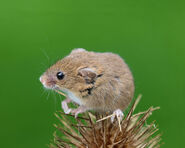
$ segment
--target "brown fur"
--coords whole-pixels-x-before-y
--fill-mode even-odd
[[[58,89],[63,90],[61,89],[66,89],[70,91],[74,94],[81,100],[82,104],[90,110],[93,110],[101,112],[112,111],[119,109],[124,110],[128,106],[132,99],[134,94],[134,84],[132,74],[129,69],[127,65],[120,56],[112,53],[103,53],[89,52],[85,50],[81,49],[76,49],[71,52],[71,54],[60,60],[55,64],[48,69],[43,75],[47,80],[47,84],[49,88]],[[62,71],[65,75],[64,80],[58,80],[56,77],[56,72]],[[80,73],[80,69],[88,68],[92,70],[92,74],[86,73]],[[84,75],[88,75],[88,77],[82,76]]]

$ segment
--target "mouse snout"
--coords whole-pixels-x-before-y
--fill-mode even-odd
[[[46,87],[46,83],[47,79],[46,76],[40,76],[39,81],[40,79],[40,81],[44,86],[45,87]]]
[[[39,79],[41,83],[42,83],[45,88],[53,88],[55,85],[56,83],[57,82],[52,79],[44,75],[42,75]]]
[[[43,76],[39,76],[41,77],[39,79],[41,83],[44,83]]]

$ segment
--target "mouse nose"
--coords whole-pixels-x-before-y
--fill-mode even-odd
[[[40,78],[39,79],[43,86],[47,88],[47,81],[46,76],[42,76],[44,75],[40,76]]]
[[[40,76],[40,78],[39,79],[42,84],[45,84],[45,80],[44,76]]]
[[[41,75],[39,79],[41,83],[43,83],[42,80],[43,82],[42,77]]]
[[[47,77],[49,76],[43,75],[39,78],[39,79],[41,83],[42,83],[45,88],[53,88],[55,86],[56,82],[57,81],[55,81],[51,78]]]

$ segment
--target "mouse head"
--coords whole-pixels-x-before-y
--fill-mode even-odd
[[[58,61],[58,62],[46,70],[42,76],[41,74],[40,81],[43,85],[45,88],[52,89],[59,89],[60,86],[65,84],[66,82],[66,72],[63,71],[60,64],[60,61]]]
[[[68,90],[75,92],[79,91],[80,89],[80,87],[82,87],[91,83],[93,83],[97,76],[96,71],[96,70],[86,65],[84,65],[83,58],[79,58],[84,56],[82,55],[87,53],[86,51],[78,50],[73,50],[71,54],[68,56],[59,61],[55,64],[49,68],[47,70],[40,78],[40,80],[44,87],[50,89],[55,89],[63,91]]]

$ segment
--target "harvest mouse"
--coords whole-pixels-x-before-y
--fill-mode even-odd
[[[58,61],[44,72],[40,79],[45,88],[65,92],[67,97],[62,103],[62,107],[65,113],[68,114],[70,113],[75,114],[75,118],[80,113],[82,113],[88,110],[93,110],[97,112],[102,113],[109,112],[116,113],[116,115],[123,116],[122,111],[126,109],[131,101],[133,97],[134,93],[134,83],[132,74],[129,68],[122,58],[118,55],[109,52],[105,53],[91,52],[85,50],[85,49],[80,48],[72,50],[72,51],[69,55]],[[74,102],[80,106],[76,109],[72,109],[67,106],[68,102]]]

